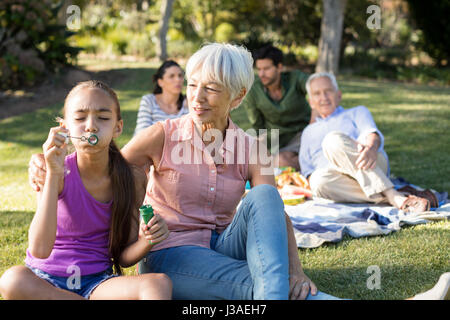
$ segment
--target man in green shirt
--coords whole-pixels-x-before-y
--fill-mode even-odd
[[[311,109],[306,99],[306,90],[305,85],[308,78],[308,75],[298,70],[283,72],[283,53],[278,49],[272,46],[267,46],[255,51],[253,55],[258,76],[242,104],[251,125],[259,135],[259,129],[267,129],[268,135],[268,145],[270,145],[271,139],[271,129],[279,129],[279,148],[278,153],[274,149],[275,163],[281,166],[290,166],[299,170],[298,154],[300,147],[301,131],[310,123],[312,118]]]

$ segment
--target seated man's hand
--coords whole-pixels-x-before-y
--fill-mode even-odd
[[[360,169],[368,170],[366,169],[374,169],[376,165],[377,155],[378,157],[378,149],[373,146],[371,147],[361,144],[358,141],[358,151],[360,154],[355,164]]]
[[[34,190],[38,192],[42,190],[45,181],[46,173],[46,168],[45,159],[43,154],[33,154],[29,162],[28,174],[29,183]]]

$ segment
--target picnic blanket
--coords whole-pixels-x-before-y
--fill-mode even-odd
[[[406,213],[392,206],[384,204],[360,204],[338,203],[323,199],[316,198],[294,206],[285,205],[285,211],[290,217],[294,228],[294,232],[297,242],[297,246],[301,248],[313,248],[321,246],[324,242],[339,242],[346,234],[356,238],[368,236],[385,235],[400,230],[402,226],[422,224],[432,221],[441,220],[450,218],[450,203],[447,199],[449,195],[445,192],[437,193],[440,206],[432,211],[429,211],[418,214],[412,213]]]

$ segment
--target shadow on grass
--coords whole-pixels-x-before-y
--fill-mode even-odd
[[[404,84],[398,82],[388,83],[377,81],[362,81],[346,80],[341,83],[341,89],[343,93],[343,107],[352,107],[358,104],[366,105],[373,113],[385,111],[385,106],[389,106],[389,111],[394,111],[395,106],[399,104],[398,111],[404,114],[411,112],[428,111],[425,109],[419,109],[414,106],[427,106],[431,104],[437,105],[448,112],[447,106],[450,95],[446,87],[439,87]],[[433,110],[427,110],[433,113],[436,108],[433,108]]]
[[[446,269],[424,269],[418,266],[401,266],[376,265],[370,266],[345,268],[321,270],[313,270],[305,269],[304,271],[317,286],[319,290],[337,297],[342,298],[356,300],[403,300],[430,289],[435,285],[441,274],[447,271]]]
[[[347,235],[340,243],[328,243],[318,248],[312,249],[300,249],[299,253],[303,263],[305,272],[321,291],[341,298],[360,299],[366,300],[405,299],[430,289],[435,285],[442,273],[449,271],[449,253],[447,245],[450,232],[444,223],[441,229],[439,224],[430,223],[416,226],[405,226],[399,231],[384,236],[366,237],[355,239]]]
[[[18,143],[30,147],[39,147],[44,143],[50,128],[57,125],[54,118],[61,116],[61,112],[63,105],[63,100],[70,89],[69,87],[66,91],[62,100],[50,106],[45,106],[34,111],[0,120],[0,141]],[[125,125],[125,134],[131,135],[134,129],[136,123],[137,111],[139,107],[139,101],[128,109],[128,105],[131,100],[138,99],[143,95],[151,92],[153,84],[152,85],[151,78],[155,71],[154,68],[126,68],[122,69],[117,69],[108,72],[113,72],[113,76],[109,75],[112,83],[117,83],[117,86],[112,86],[118,95],[121,106],[127,106],[121,110]],[[124,77],[122,82],[112,77]],[[92,79],[101,79],[106,77],[102,76],[97,77],[93,76]]]
[[[155,71],[155,68],[120,68],[103,71],[96,71],[82,70],[83,78],[77,77],[73,72],[74,68],[67,68],[62,70],[60,74],[56,75],[49,75],[38,84],[32,87],[26,87],[16,91],[16,94],[2,94],[0,91],[0,119],[22,114],[26,112],[31,112],[37,109],[44,108],[54,104],[61,103],[71,88],[84,79],[93,79],[100,80],[108,84],[111,88],[115,89],[123,85],[123,83],[132,82],[136,77],[141,79],[133,85],[137,88],[141,85],[147,88],[152,87],[151,78]]]
[[[27,226],[30,224],[34,214],[34,211],[0,211],[0,229],[5,233],[7,228],[15,228],[23,226]]]
[[[340,79],[339,78],[339,82],[342,82],[342,87],[350,89],[354,92],[359,92],[366,93],[368,87],[371,92],[376,92],[385,94],[388,93],[392,94],[397,93],[399,89],[403,90],[407,90],[417,92],[441,94],[446,94],[447,92],[448,86],[437,86],[416,84],[410,83],[404,83],[397,81],[388,81],[368,79],[356,79],[358,78],[353,76],[349,79],[348,78]]]

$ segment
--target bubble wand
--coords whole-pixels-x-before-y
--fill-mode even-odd
[[[91,145],[95,145],[97,144],[99,139],[97,138],[99,137],[94,134],[92,134],[88,137],[84,136],[79,137],[71,136],[66,133],[62,132],[60,132],[58,133],[66,138],[66,141],[64,142],[68,143],[69,142],[69,138],[72,138],[79,139],[84,142],[85,141],[86,141]]]

